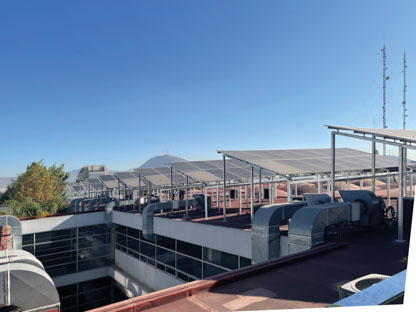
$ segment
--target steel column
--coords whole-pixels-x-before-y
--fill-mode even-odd
[[[373,139],[372,143],[372,156],[371,160],[372,172],[372,192],[375,193],[375,181],[376,163],[376,143]],[[372,136],[372,138],[375,139],[375,136]]]
[[[335,163],[336,159],[335,150],[335,143],[336,145],[335,138],[336,133],[337,132],[333,131],[331,133],[331,201],[334,202],[335,200]]]
[[[403,147],[399,147],[399,181],[398,192],[399,190],[398,199],[398,207],[397,211],[398,217],[398,241],[403,241],[403,190],[404,168],[404,149]]]
[[[242,214],[242,188],[243,187],[239,186],[239,195],[238,193],[239,197],[239,214]]]
[[[186,177],[186,196],[185,194],[186,198],[185,213],[185,218],[188,218],[188,198],[189,182],[189,178],[187,174]]]
[[[173,189],[173,167],[170,167],[170,186],[171,196],[171,200],[174,200]]]
[[[224,154],[223,156],[223,213],[224,221],[226,221],[226,159]]]
[[[251,219],[253,219],[254,213],[254,168],[255,167],[251,166],[251,173],[250,177],[251,181],[250,200],[250,209]]]

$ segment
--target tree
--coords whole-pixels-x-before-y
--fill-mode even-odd
[[[47,169],[42,160],[38,162],[34,162],[28,166],[25,173],[19,175],[8,187],[6,191],[2,196],[0,201],[11,208],[15,216],[22,217],[38,216],[55,213],[65,205],[65,190],[69,174],[64,171],[64,165],[57,166],[53,165]]]

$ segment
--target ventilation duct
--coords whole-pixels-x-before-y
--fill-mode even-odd
[[[22,250],[6,250],[0,252],[0,308],[4,308],[13,306],[18,308],[22,311],[59,311],[60,303],[59,296],[55,286],[51,278],[45,271],[41,263],[31,254]]]
[[[328,203],[326,204],[311,206],[307,206],[296,211],[291,220],[288,232],[288,252],[291,254],[307,250],[324,242],[325,228],[330,225],[344,222],[359,221],[359,205],[352,203]]]
[[[292,217],[293,214],[299,209],[306,206],[306,202],[295,202],[297,203],[292,203],[277,205],[269,205],[261,206],[256,212],[252,221],[252,263],[254,264],[280,257],[280,225],[285,221]]]

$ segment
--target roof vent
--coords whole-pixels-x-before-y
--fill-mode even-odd
[[[342,285],[339,289],[339,298],[340,300],[344,298],[359,292],[369,287],[390,277],[391,276],[379,274],[368,274]]]

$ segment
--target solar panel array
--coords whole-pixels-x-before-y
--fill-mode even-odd
[[[196,161],[176,162],[168,163],[168,165],[197,181],[205,183],[215,182],[219,182],[223,181],[223,160],[209,160],[207,161]],[[240,161],[232,159],[226,159],[226,181],[234,180],[246,180],[250,179],[251,173],[251,166]],[[276,175],[276,174],[267,170],[262,170],[262,177],[271,177]],[[254,170],[254,178],[258,178],[260,173],[259,169],[255,167]]]
[[[130,172],[118,172],[114,174],[116,175],[115,176],[119,178],[127,187],[132,188],[144,187],[146,185],[144,180],[142,178],[139,186],[139,180],[138,176],[134,175],[134,173]]]
[[[218,151],[229,157],[245,161],[257,166],[267,169],[276,173],[285,175],[327,173],[331,171],[331,149],[293,149],[291,150],[263,150],[241,151]],[[336,148],[336,172],[371,169],[371,153],[368,153],[348,148]],[[398,161],[393,158],[376,155],[376,168],[389,168],[398,166]]]
[[[83,186],[79,183],[75,182],[70,182],[72,183],[68,183],[68,187],[70,190],[70,191],[78,193],[84,191],[84,190]]]
[[[166,167],[161,167],[157,168],[138,168],[134,170],[133,174],[138,174],[138,173],[154,185],[162,187],[163,186],[169,186],[171,182],[170,172],[170,168]],[[173,185],[183,185],[186,183],[186,179],[182,175],[177,173],[178,172],[173,172]]]
[[[90,186],[90,190],[93,191],[100,191],[104,189],[104,187],[103,183],[100,179],[96,178],[89,178],[87,181]]]
[[[114,175],[101,175],[99,178],[104,184],[107,188],[111,189],[115,189],[119,187],[119,182],[116,176]]]

